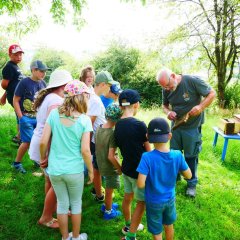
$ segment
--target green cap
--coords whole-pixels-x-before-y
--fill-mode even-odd
[[[95,80],[95,83],[103,83],[101,82],[107,83],[113,85],[113,84],[117,84],[119,82],[114,81],[111,74],[107,71],[99,71],[101,72],[97,73]]]
[[[123,113],[120,107],[118,107],[120,106],[114,103],[113,103],[111,104],[106,108],[105,115],[106,119],[111,121],[113,122],[117,122],[121,117]]]

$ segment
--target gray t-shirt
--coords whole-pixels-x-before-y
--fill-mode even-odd
[[[170,104],[172,106],[172,110],[177,113],[177,117],[180,118],[185,114],[189,112],[192,108],[200,103],[202,99],[202,97],[206,97],[210,92],[211,91],[211,87],[198,77],[197,76],[183,75],[180,83],[177,87],[175,91],[168,91],[164,89],[163,90],[163,104],[166,105]],[[182,128],[195,128],[200,126],[200,125],[204,123],[204,112],[201,113],[201,114],[195,117],[191,117],[185,124],[180,127]]]

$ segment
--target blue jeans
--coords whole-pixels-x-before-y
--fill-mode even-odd
[[[146,215],[147,219],[148,231],[154,235],[158,235],[159,234],[163,231],[163,226],[161,225],[169,225],[173,224],[176,220],[177,216],[176,212],[175,199],[176,198],[173,198],[168,201],[163,203],[159,203],[155,204],[156,203],[150,203],[146,202]]]

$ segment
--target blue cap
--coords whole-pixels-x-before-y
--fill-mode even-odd
[[[112,86],[111,84],[110,91],[114,94],[119,95],[122,91],[121,86],[120,88],[120,84],[113,84]]]
[[[36,60],[32,62],[30,66],[30,69],[38,69],[42,71],[46,71],[51,69],[47,67],[43,62],[39,60]]]

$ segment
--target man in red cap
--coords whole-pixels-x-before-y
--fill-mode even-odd
[[[6,103],[6,98],[13,108],[13,98],[16,86],[17,86],[20,80],[24,78],[24,76],[21,71],[18,65],[22,60],[22,54],[24,53],[22,49],[19,45],[15,44],[14,44],[9,47],[9,57],[10,59],[5,66],[2,71],[2,74],[3,78],[1,83],[1,87],[6,90],[0,99],[0,105],[5,105]],[[20,139],[19,134],[13,138],[14,143],[15,142],[20,142]],[[19,129],[18,126],[18,118],[17,121],[17,129]]]

